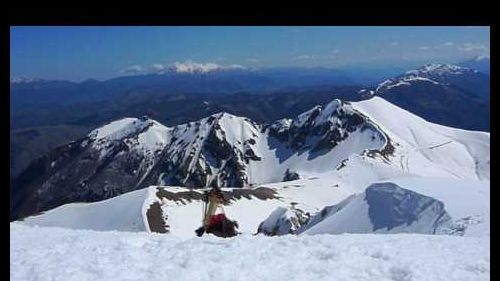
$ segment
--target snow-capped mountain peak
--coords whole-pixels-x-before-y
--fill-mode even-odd
[[[415,83],[428,83],[436,85],[448,85],[450,79],[455,79],[458,77],[465,75],[473,75],[478,73],[478,71],[466,67],[450,64],[431,63],[423,66],[417,69],[407,71],[404,74],[394,78],[387,79],[377,85],[375,89],[375,93],[379,93],[399,87],[404,86],[409,86]]]
[[[415,70],[406,71],[406,75],[413,75],[422,77],[426,77],[450,75],[460,75],[474,70],[469,69],[469,68],[456,65],[452,64],[445,64],[434,63],[428,64],[422,67]]]
[[[16,77],[11,77],[10,79],[10,83],[13,84],[19,84],[37,82],[41,82],[45,81],[44,79],[31,77],[25,76],[20,76]]]
[[[163,149],[170,137],[170,128],[164,126],[158,122],[145,116],[140,118],[125,118],[114,121],[90,132],[88,136],[89,140],[94,148],[98,150],[102,150],[122,142],[128,146],[128,150],[134,148],[149,152],[157,151]],[[87,144],[86,140],[83,145]]]
[[[246,68],[238,64],[226,65],[220,65],[216,63],[197,63],[189,60],[182,63],[180,62],[176,62],[171,65],[169,69],[174,72],[179,73],[186,73],[190,74],[197,73],[202,73],[202,74],[211,72],[229,70],[242,70]]]
[[[124,118],[112,122],[92,131],[89,135],[89,137],[95,140],[100,140],[105,138],[111,140],[116,140],[121,139],[144,129],[152,125],[154,121],[146,118],[139,119],[137,118]]]
[[[490,56],[488,55],[478,55],[480,56],[476,56],[474,59],[474,60],[479,62],[480,61],[490,61]]]

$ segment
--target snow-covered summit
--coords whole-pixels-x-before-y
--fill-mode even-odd
[[[141,149],[144,153],[149,154],[164,148],[170,138],[170,128],[164,126],[158,122],[151,119],[145,116],[141,118],[125,118],[112,122],[90,132],[88,136],[89,140],[94,148],[98,150],[101,150],[109,148],[119,142],[125,142],[129,149]]]
[[[407,71],[406,73],[397,77],[384,80],[383,82],[379,83],[375,90],[375,93],[380,93],[401,86],[409,86],[415,83],[423,82],[437,85],[441,84],[446,85],[449,83],[448,79],[463,75],[477,74],[478,71],[466,67],[450,64],[445,64],[432,63],[423,66],[417,69]]]
[[[45,81],[44,79],[31,77],[25,76],[20,76],[16,77],[11,77],[10,79],[10,83],[13,84],[22,84],[36,82],[41,82]]]
[[[135,133],[139,131],[143,130],[149,126],[151,126],[154,121],[149,119],[127,118],[124,118],[112,122],[92,131],[89,135],[90,138],[96,140],[100,140],[105,138],[109,140],[117,140]]]
[[[427,64],[422,67],[415,70],[411,70],[406,72],[407,75],[426,76],[433,76],[456,75],[460,75],[474,70],[464,67],[452,64],[445,64],[433,63],[431,64]]]
[[[197,73],[207,73],[219,71],[234,70],[242,70],[246,68],[238,64],[228,65],[220,65],[216,63],[197,63],[189,60],[184,62],[176,62],[171,65],[168,69],[173,72],[178,73],[186,73],[190,74]]]
[[[477,56],[473,59],[478,62],[481,61],[490,61],[490,55],[480,55],[478,56]]]

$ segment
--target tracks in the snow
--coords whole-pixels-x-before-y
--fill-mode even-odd
[[[405,154],[401,155],[400,160],[400,164],[401,168],[404,173],[410,173],[409,164],[409,157],[412,152],[414,152],[425,149],[433,149],[441,147],[449,144],[453,142],[454,142],[454,140],[450,140],[448,141],[443,143],[419,147],[415,147],[413,150],[409,150],[407,154]]]

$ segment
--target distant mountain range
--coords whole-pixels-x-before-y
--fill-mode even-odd
[[[459,66],[447,64],[430,64],[418,69],[409,71],[404,74],[384,81],[369,90],[361,90],[361,94],[367,97],[374,95],[379,96],[432,122],[454,127],[472,130],[489,131],[490,127],[490,76],[475,70]]]
[[[329,86],[340,86],[353,85],[357,84],[340,71],[326,68],[287,68],[247,69],[231,68],[223,71],[187,71],[171,71],[138,75],[124,76],[104,81],[88,80],[79,83],[66,81],[57,81],[37,79],[11,79],[11,106],[14,108],[30,106],[51,105],[65,105],[86,102],[95,102],[120,98],[126,95],[137,91],[153,93],[160,96],[178,94],[232,94],[238,92],[248,92],[254,94],[264,94],[292,87]]]

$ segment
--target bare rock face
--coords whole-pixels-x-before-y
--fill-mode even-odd
[[[196,122],[178,126],[172,130],[173,140],[165,149],[157,168],[153,170],[148,179],[148,184],[179,185],[189,187],[205,187],[212,186],[223,187],[227,186],[236,187],[243,187],[248,185],[246,168],[250,161],[260,161],[261,158],[253,147],[256,143],[255,139],[259,136],[255,133],[260,130],[260,126],[248,119],[238,117],[225,113],[220,113]],[[250,138],[243,137],[241,132],[250,133]]]
[[[339,100],[334,100],[325,106],[317,106],[310,110],[300,115],[293,120],[285,119],[280,120],[269,126],[269,134],[280,141],[287,144],[291,149],[299,151],[309,150],[314,154],[320,155],[334,148],[340,143],[349,137],[355,130],[371,130],[375,132],[378,130],[368,122],[364,116],[354,110],[350,105]]]

